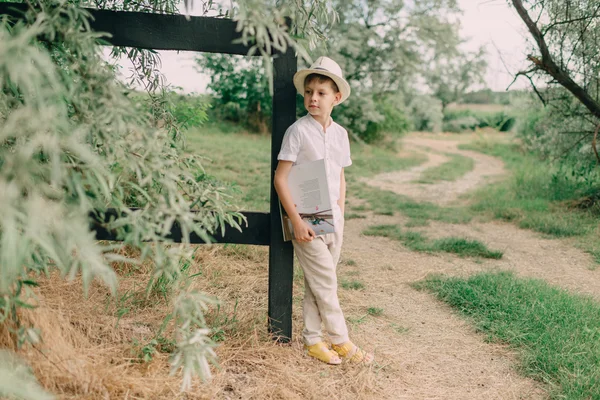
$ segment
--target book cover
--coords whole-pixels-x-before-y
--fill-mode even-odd
[[[328,184],[326,174],[325,163],[323,159],[298,165],[292,167],[288,177],[288,184],[295,206],[303,221],[314,231],[316,235],[322,235],[335,232],[334,219],[332,213],[332,205],[330,200]],[[285,210],[280,204],[284,238],[284,241],[288,241],[294,238],[292,223]]]

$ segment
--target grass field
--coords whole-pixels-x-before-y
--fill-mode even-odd
[[[400,213],[410,218],[409,226],[424,226],[431,220],[453,223],[467,223],[477,216],[484,215],[515,223],[522,228],[534,230],[555,237],[574,237],[579,245],[600,263],[600,241],[598,237],[598,226],[600,222],[600,212],[584,211],[566,207],[567,201],[583,196],[581,181],[570,179],[568,173],[521,151],[503,137],[502,141],[483,139],[460,147],[489,154],[503,159],[512,174],[502,182],[484,188],[471,195],[471,205],[448,208],[425,202],[416,202],[409,198],[370,187],[359,182],[358,178],[372,176],[378,173],[410,168],[423,162],[423,155],[407,154],[398,157],[398,150],[352,144],[353,165],[346,170],[348,185],[348,196],[354,196],[365,200],[366,204],[348,210],[350,218],[360,218],[366,209],[382,216]],[[224,124],[210,125],[201,128],[187,131],[188,149],[206,157],[204,164],[207,172],[231,186],[235,203],[244,210],[269,211],[270,183],[270,136],[246,133],[238,127]],[[452,156],[450,161],[440,166],[425,171],[422,180],[426,182],[457,179],[473,168],[472,159],[461,156]]]
[[[260,211],[268,211],[270,194],[270,136],[254,134],[249,134],[234,126],[219,124],[218,126],[212,125],[187,131],[186,135],[189,150],[205,157],[204,166],[207,172],[222,181],[233,185],[235,203],[245,210]]]

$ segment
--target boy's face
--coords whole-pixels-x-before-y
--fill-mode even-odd
[[[305,84],[304,97],[304,105],[309,114],[317,119],[320,117],[325,118],[329,117],[333,108],[341,99],[341,93],[335,91],[331,82],[327,80],[322,82],[317,79],[314,79]]]

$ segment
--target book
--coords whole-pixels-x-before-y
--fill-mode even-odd
[[[322,235],[335,232],[335,228],[325,166],[325,162],[323,159],[292,166],[288,177],[288,186],[295,206],[303,221],[314,231],[316,235]],[[281,216],[282,220],[284,241],[289,241],[294,239],[294,235],[292,223],[287,213],[280,203]]]

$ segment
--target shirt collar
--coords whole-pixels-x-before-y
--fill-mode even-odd
[[[323,127],[319,122],[314,119],[311,114],[307,113],[308,120],[309,120],[311,124],[315,125],[321,132],[325,133],[325,131]],[[331,128],[333,124],[333,121],[330,115],[329,120],[329,124],[328,128]]]

